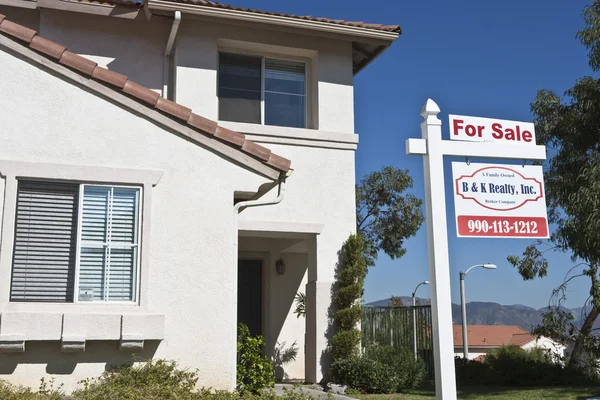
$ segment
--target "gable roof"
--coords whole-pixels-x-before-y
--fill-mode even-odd
[[[361,28],[400,34],[402,31],[400,25],[388,25],[372,23],[368,23],[360,21],[350,21],[338,19],[322,18],[310,16],[302,16],[298,15],[265,11],[249,8],[229,5],[218,2],[206,0],[166,0],[171,2],[195,5],[233,11],[239,11],[265,15],[290,18],[318,22]],[[126,2],[130,5],[132,0],[116,0]],[[142,0],[139,4],[143,4]]]
[[[518,326],[490,325],[467,325],[468,346],[476,347],[499,347],[505,345],[516,345],[521,346],[537,338]],[[453,325],[454,347],[463,347],[462,325]]]
[[[169,128],[173,128],[192,142],[205,146],[231,159],[233,158],[260,173],[274,179],[290,171],[291,161],[273,153],[267,148],[248,140],[243,134],[218,126],[217,122],[205,118],[192,112],[191,109],[166,99],[150,89],[136,83],[126,76],[99,66],[94,62],[69,51],[63,46],[39,36],[36,31],[8,20],[4,15],[0,14],[0,38],[5,37],[10,39],[17,45],[36,52],[20,51],[26,56],[37,53],[43,55],[45,62],[39,62],[49,67],[48,60],[57,65],[56,71],[65,73],[65,67],[83,77],[101,84],[91,88],[98,92],[102,86],[118,94],[123,94],[144,106],[139,108],[145,116]],[[256,169],[256,161],[268,168]],[[166,123],[160,115],[168,117],[171,123]],[[235,151],[224,151],[223,144]],[[251,160],[244,162],[249,156]],[[232,157],[237,153],[239,157]],[[4,42],[0,41],[0,47]]]

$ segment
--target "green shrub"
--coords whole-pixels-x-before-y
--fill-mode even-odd
[[[333,360],[339,360],[357,357],[359,353],[359,348],[361,337],[361,332],[357,329],[352,329],[354,330],[342,331],[337,332],[331,340],[332,356]]]
[[[539,348],[528,350],[523,349],[518,346],[504,346],[490,352],[485,358],[484,363],[457,358],[455,366],[458,385],[485,385],[508,386],[561,386],[592,385],[597,383],[579,372],[560,363],[555,363],[546,350]]]
[[[361,332],[356,328],[362,317],[362,308],[358,302],[363,293],[364,282],[367,272],[364,241],[360,235],[351,235],[344,243],[340,252],[340,260],[336,277],[337,287],[332,300],[335,310],[333,317],[336,332],[330,342],[331,354],[334,361],[351,358],[358,355]]]
[[[7,382],[0,380],[0,399],[5,400],[61,400],[64,398],[64,394],[60,390],[53,387],[53,382],[47,383],[43,378],[40,387],[38,391],[34,391],[28,388],[13,385]]]
[[[363,356],[336,360],[332,366],[333,378],[335,382],[347,385],[354,389],[368,393],[388,393],[401,392],[419,385],[425,376],[425,366],[421,360],[415,360],[413,354],[409,351],[388,346],[373,346],[368,348]]]
[[[237,351],[238,355],[237,368],[237,390],[243,393],[257,393],[266,388],[273,388],[275,381],[275,376],[273,363],[263,354],[264,342],[262,336],[252,337],[246,325],[240,323],[238,326],[238,336]]]
[[[178,369],[176,363],[163,360],[148,361],[138,366],[128,366],[105,372],[98,378],[87,379],[82,381],[83,388],[74,392],[72,398],[76,400],[103,400],[108,399],[131,400],[190,400],[199,398],[194,394],[198,378],[196,372]]]

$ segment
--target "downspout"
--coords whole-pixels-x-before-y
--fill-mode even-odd
[[[233,337],[236,343],[233,347],[233,383],[232,388],[236,389],[237,381],[236,373],[237,369],[237,298],[238,286],[237,282],[238,278],[238,214],[242,208],[257,207],[262,206],[275,205],[279,203],[283,200],[285,193],[285,179],[291,175],[291,170],[284,176],[280,176],[278,184],[278,196],[271,200],[250,200],[237,203],[234,207],[233,226],[233,249],[234,255],[233,278],[233,308],[235,311],[233,317],[233,321],[236,321],[233,325]]]
[[[162,98],[168,98],[168,90],[170,73],[169,72],[170,62],[170,58],[174,42],[177,34],[181,19],[181,13],[178,9],[174,13],[174,18],[173,22],[168,39],[165,50],[165,54],[163,64],[163,79]]]

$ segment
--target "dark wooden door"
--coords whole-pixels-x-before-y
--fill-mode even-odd
[[[258,260],[239,260],[238,265],[238,322],[243,323],[248,326],[251,335],[262,335],[262,261]]]

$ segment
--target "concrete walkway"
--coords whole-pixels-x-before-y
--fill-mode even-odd
[[[309,388],[305,386],[297,386],[297,390],[299,390],[311,396],[312,398],[322,400],[326,400],[328,396],[328,392],[318,390]],[[276,384],[274,389],[276,394],[280,396],[284,393],[284,387],[290,390],[294,390],[294,385],[290,384]],[[335,394],[331,393],[333,400],[354,400],[356,399],[343,395]]]

